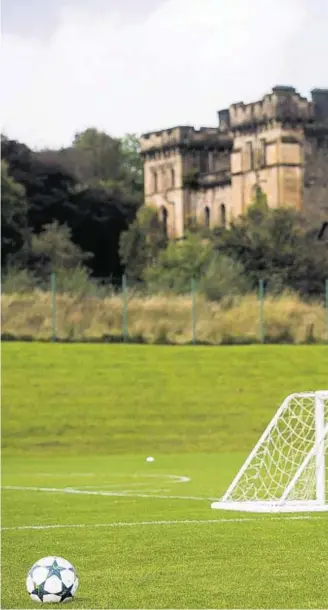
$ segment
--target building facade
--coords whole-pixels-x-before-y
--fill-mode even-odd
[[[189,224],[193,222],[210,227],[229,224],[234,218],[243,213],[252,202],[257,188],[264,191],[269,207],[291,206],[309,215],[315,223],[327,218],[328,204],[328,89],[314,89],[311,101],[303,97],[292,87],[277,86],[260,101],[246,105],[242,102],[233,104],[227,109],[218,112],[219,127],[203,127],[198,130],[190,126],[179,126],[157,132],[144,134],[139,141],[144,164],[145,204],[156,207],[169,237],[181,238]]]

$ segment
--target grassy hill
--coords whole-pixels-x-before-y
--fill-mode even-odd
[[[149,452],[156,450],[162,453],[248,451],[255,441],[285,396],[291,392],[325,388],[328,382],[328,346],[320,346],[168,347],[162,346],[66,344],[9,343],[3,345],[2,430],[3,454],[78,454],[82,452],[107,454]]]

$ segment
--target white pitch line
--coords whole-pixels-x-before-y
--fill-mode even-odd
[[[137,478],[141,479],[146,478],[153,478],[157,479],[159,478],[170,479],[172,483],[176,484],[179,483],[187,483],[191,481],[190,477],[183,475],[159,474],[139,474],[123,475],[116,473],[111,473],[110,476],[126,476],[129,478]],[[116,484],[110,483],[112,484],[107,484],[89,485],[79,485],[79,488],[84,489],[98,489],[114,488],[118,488],[123,485]],[[146,482],[139,482],[141,481],[133,483],[129,482],[129,486],[141,487],[147,484]],[[157,490],[151,489],[150,492],[161,491],[169,491],[167,490]],[[128,483],[125,481],[124,486]],[[120,490],[123,492],[124,490]]]
[[[95,473],[85,472],[68,472],[70,473],[65,473],[65,476],[71,476],[76,477],[80,476],[85,477],[91,477],[95,476]],[[39,473],[34,473],[34,476],[38,476],[53,477],[59,478],[62,477],[62,473],[53,473],[37,472]],[[24,474],[28,474],[30,477],[30,473],[22,473]]]
[[[191,481],[190,477],[183,475],[178,475],[158,473],[135,473],[131,474],[123,473],[114,473],[110,472],[110,477],[114,477],[143,478],[160,478],[171,479],[173,483],[186,483]],[[61,473],[35,473],[35,476],[54,477],[59,478],[63,477]],[[65,476],[95,476],[95,473],[85,473],[74,472],[70,473],[65,473]],[[136,482],[135,485],[139,485]]]
[[[188,525],[199,524],[203,525],[227,523],[244,523],[264,521],[301,520],[319,520],[323,518],[316,516],[299,515],[295,516],[288,516],[261,518],[226,518],[210,520],[162,520],[135,522],[113,522],[105,524],[70,524],[38,525],[34,525],[7,527],[2,527],[1,530],[6,531],[31,530],[65,529],[90,528],[117,528],[124,527],[172,525]]]
[[[77,495],[91,495],[113,497],[138,498],[176,499],[187,500],[215,501],[217,498],[202,497],[194,496],[163,495],[157,494],[135,493],[135,492],[127,494],[123,492],[87,490],[83,489],[63,488],[38,487],[26,486],[2,486],[2,489],[8,490],[29,491],[76,494]]]
[[[133,487],[133,489],[122,489],[120,485],[100,485],[102,484],[96,485],[79,485],[78,489],[82,489],[82,490],[86,489],[103,490],[111,489],[119,491],[123,493],[127,492],[136,493],[136,488],[140,490],[141,485],[137,483],[136,484],[130,483],[128,487]],[[151,493],[162,492],[168,492],[171,490],[167,488],[150,489],[148,488],[143,491]],[[71,490],[75,488],[74,486],[70,486]]]

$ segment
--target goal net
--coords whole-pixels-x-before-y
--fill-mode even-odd
[[[212,508],[217,509],[257,512],[290,512],[323,511],[328,510],[328,390],[292,394],[285,399],[242,467],[220,501],[212,503]]]

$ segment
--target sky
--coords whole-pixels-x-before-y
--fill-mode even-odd
[[[140,134],[176,125],[217,126],[217,111],[239,101],[247,103],[259,99],[276,85],[291,85],[308,98],[312,88],[328,88],[327,58],[328,54],[328,0],[2,0],[2,130],[8,137],[22,141],[32,148],[60,148],[70,144],[75,134],[89,127],[95,127],[117,137],[130,133]]]

